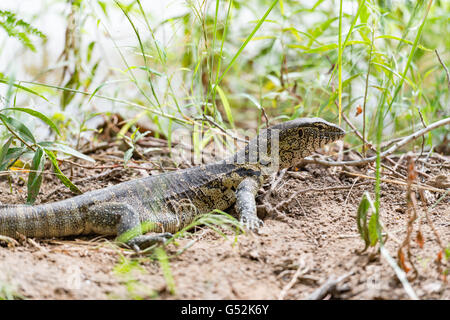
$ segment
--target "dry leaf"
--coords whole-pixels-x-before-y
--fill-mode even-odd
[[[417,233],[416,240],[420,248],[423,249],[424,243],[424,239],[422,234],[420,230]]]
[[[402,270],[403,269],[407,274],[410,270],[411,269],[407,267],[405,262],[405,258],[402,250],[400,250],[399,253],[399,259]]]
[[[363,110],[362,109],[361,105],[358,105],[356,108],[356,110],[355,117],[362,113]]]

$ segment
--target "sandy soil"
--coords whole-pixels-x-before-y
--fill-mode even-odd
[[[132,298],[185,299],[306,299],[329,279],[346,275],[348,276],[324,294],[324,299],[407,299],[408,295],[392,269],[384,258],[372,248],[361,254],[365,242],[359,237],[355,218],[357,207],[365,190],[373,196],[373,182],[349,188],[355,183],[355,176],[343,173],[340,168],[326,168],[309,164],[285,173],[281,183],[272,193],[268,200],[273,206],[300,190],[315,188],[300,194],[284,208],[281,217],[265,217],[260,234],[245,234],[237,236],[227,230],[227,240],[208,227],[199,227],[177,242],[164,248],[170,257],[170,268],[175,284],[175,293],[171,294],[159,263],[150,256],[137,257],[131,252],[113,245],[113,238],[83,237],[68,239],[24,239],[19,246],[0,246],[0,296],[31,299],[128,299]],[[450,299],[450,288],[443,275],[445,267],[436,262],[440,248],[430,227],[423,215],[423,210],[419,210],[422,220],[415,223],[411,250],[418,277],[410,283],[420,299]],[[389,236],[386,247],[395,260],[400,243],[405,237],[407,220],[405,186],[383,182],[381,197],[381,217]],[[146,169],[112,169],[94,170],[74,167],[72,180],[84,191],[100,188],[146,175]],[[444,245],[448,248],[450,241],[450,201],[448,195],[431,209],[442,193],[429,192],[429,215]],[[0,203],[23,203],[26,196],[25,175],[15,174],[9,179],[2,177],[0,181]],[[51,176],[46,176],[38,202],[56,201],[73,195]],[[447,162],[443,159],[435,159],[421,169],[430,176],[424,182],[440,175],[449,176],[448,156]],[[425,240],[422,250],[415,239],[419,223]],[[340,186],[348,188],[323,192],[315,190]],[[112,153],[99,150],[94,155],[105,158]],[[362,174],[374,175],[368,167],[358,169]],[[262,189],[258,201],[262,203],[264,193]],[[186,248],[182,254],[175,255],[181,248]],[[270,183],[263,187],[266,192],[270,187]],[[66,174],[71,173],[64,164]]]

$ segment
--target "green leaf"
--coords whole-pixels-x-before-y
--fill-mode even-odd
[[[260,110],[262,109],[261,105],[257,100],[256,98],[250,95],[245,93],[242,93],[238,95],[248,98],[246,99],[248,99]]]
[[[390,35],[382,35],[375,38],[376,39],[386,39],[397,40],[405,43],[410,45],[414,45],[415,44],[411,41],[398,37]],[[429,51],[431,52],[434,50],[425,47],[421,45],[417,45],[417,47],[425,51]]]
[[[30,171],[28,176],[27,191],[27,203],[32,204],[34,203],[39,192],[42,181],[42,174],[45,162],[45,155],[41,147],[38,147],[33,158]]]
[[[108,84],[108,82],[104,82],[102,83],[98,86],[95,89],[90,96],[88,100],[89,103],[91,100],[102,87]]]
[[[362,239],[364,240],[366,248],[363,251],[367,248],[370,242],[369,235],[369,233],[367,225],[367,217],[370,206],[369,200],[365,192],[364,194],[357,210],[357,225],[358,231]]]
[[[353,75],[346,79],[342,82],[342,87],[344,88],[354,79],[362,75],[364,73],[357,73]]]
[[[313,53],[324,52],[338,48],[338,44],[334,43],[330,44],[329,44],[314,48],[306,50],[305,49],[305,53]],[[301,48],[301,46],[297,46],[293,45],[292,47],[297,47]]]
[[[81,159],[94,163],[95,161],[94,159],[88,156],[83,154],[76,150],[70,147],[65,145],[58,142],[44,141],[45,142],[40,142],[37,144],[48,150],[55,151],[59,151],[63,153],[68,154]]]
[[[29,108],[16,107],[12,108],[6,108],[1,110],[8,110],[19,111],[27,113],[33,116],[38,118],[44,122],[48,125],[59,135],[60,135],[60,133],[57,127],[48,117],[41,113],[35,110]]]
[[[151,75],[152,74],[159,76],[163,76],[161,75],[163,74],[155,70],[145,66],[139,66],[139,69],[146,71]]]
[[[369,223],[368,228],[369,232],[370,246],[375,246],[379,239],[378,240],[377,221],[377,216],[376,214],[372,214]]]
[[[18,40],[26,47],[33,51],[36,51],[36,49],[32,42],[30,38],[31,35],[39,37],[42,39],[46,39],[46,36],[38,29],[33,26],[27,22],[23,20],[18,18],[15,13],[8,11],[4,10],[0,10],[0,27],[4,29],[10,38],[11,37],[15,38]]]
[[[80,75],[79,71],[76,67],[75,70],[72,74],[68,81],[64,84],[64,87],[68,89],[74,89],[78,90],[81,84],[80,81]],[[60,101],[62,109],[65,110],[66,106],[69,105],[75,96],[75,92],[71,90],[64,90],[61,96]]]
[[[2,83],[6,84],[11,85],[17,88],[25,91],[34,95],[38,96],[46,101],[48,101],[49,100],[40,94],[28,88],[21,85],[15,83],[11,83],[10,80],[6,79],[0,79],[0,83]]]
[[[232,113],[230,105],[228,100],[223,90],[217,84],[216,88],[218,92],[222,102],[228,120],[231,126],[232,127],[234,128],[235,127]]]
[[[126,243],[130,240],[134,238],[143,234],[140,223],[139,225],[128,230],[119,235],[116,239],[117,242],[122,243]]]
[[[331,18],[322,23],[318,26],[309,32],[311,36],[308,45],[309,47],[314,42],[316,42],[316,39],[326,31],[332,23],[338,19],[338,17],[333,17],[335,18]]]
[[[14,164],[17,159],[27,152],[28,148],[25,146],[21,147],[14,147],[7,149],[6,154],[4,157],[3,163],[0,164],[0,171],[2,171],[8,168]]]
[[[62,172],[59,167],[57,159],[55,155],[52,151],[45,148],[44,149],[45,153],[46,153],[53,165],[53,168],[56,175],[65,186],[69,188],[72,192],[79,194],[83,193],[78,189],[78,187],[73,184]]]
[[[91,41],[93,42],[90,42],[87,48],[86,58],[87,62],[90,62],[92,56],[92,52],[95,46],[96,42],[95,41]]]
[[[157,258],[159,262],[169,291],[172,295],[175,294],[175,284],[171,271],[169,261],[167,254],[163,248],[159,247],[155,248],[155,253]]]
[[[329,44],[314,48],[303,51],[306,53],[313,53],[326,52],[338,48],[338,44],[334,43],[330,43],[332,44]],[[369,46],[370,46],[370,42],[358,40],[351,40],[353,41],[348,41],[345,45],[345,47],[357,44],[363,44]],[[290,47],[299,48],[303,49],[303,46],[297,45],[290,45]]]
[[[9,147],[13,139],[13,137],[10,137],[4,145],[0,149],[0,167],[2,167],[2,165],[5,159],[7,153],[9,149]]]
[[[134,147],[131,147],[131,148],[127,150],[124,154],[124,165],[125,167],[127,163],[131,158],[133,154],[134,148]]]
[[[27,142],[34,144],[36,143],[36,141],[32,133],[31,132],[22,122],[11,117],[5,116],[6,115],[0,113],[0,119],[7,128],[8,130],[12,131],[22,139]]]
[[[402,79],[407,81],[407,82],[415,91],[416,86],[413,81],[412,81],[407,77],[406,76],[404,77],[397,72],[391,68],[383,64],[378,63],[374,62],[371,63],[375,65],[376,65],[384,69]]]
[[[216,84],[220,83],[222,79],[223,79],[225,75],[233,65],[237,58],[238,58],[249,42],[253,37],[267,17],[274,7],[277,4],[278,0],[274,0],[270,6],[266,11],[262,17],[258,21],[256,25],[252,31],[241,46],[233,57],[230,62],[216,82]]]

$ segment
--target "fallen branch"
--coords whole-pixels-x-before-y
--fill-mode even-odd
[[[405,137],[401,140],[396,143],[390,148],[380,154],[381,159],[385,158],[390,155],[394,153],[394,152],[408,143],[439,127],[450,124],[450,117],[437,121],[422,129],[410,135]],[[309,157],[303,159],[302,162],[307,163],[314,163],[323,165],[328,166],[356,166],[365,164],[370,163],[376,161],[377,156],[372,156],[364,159],[349,161],[330,161],[318,159],[313,158]]]
[[[370,149],[376,153],[377,152],[376,148],[363,137],[363,136],[351,122],[343,113],[343,118],[352,129],[356,136],[363,142],[363,146],[365,149],[366,145],[370,148]],[[398,165],[398,163],[396,164],[393,160],[386,156],[386,160],[396,167],[392,168],[388,166],[383,164],[380,165],[383,167],[387,169],[397,176],[406,180],[406,179],[407,178],[395,170]],[[421,172],[420,173],[428,178],[429,178],[429,175]],[[364,151],[364,155],[365,157],[365,153]]]
[[[337,278],[333,276],[331,276],[322,286],[315,290],[312,294],[308,296],[307,300],[320,300],[324,298],[328,293],[333,291],[339,283],[343,281],[348,278],[348,277],[354,273],[354,271],[352,271]]]
[[[304,260],[299,260],[299,265],[295,273],[290,281],[281,291],[278,297],[278,300],[284,300],[285,297],[287,293],[293,286],[296,283],[299,276],[306,274],[309,270]]]
[[[412,184],[412,186],[418,189],[427,190],[435,192],[443,193],[447,191],[446,190],[423,185],[419,184]],[[357,173],[354,173],[346,171],[340,171],[343,173],[363,178],[367,179],[376,180],[376,178],[374,177],[369,176]],[[406,183],[402,181],[387,179],[381,178],[380,181],[384,182],[389,183],[407,186],[407,183]]]

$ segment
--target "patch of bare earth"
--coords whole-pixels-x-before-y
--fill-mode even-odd
[[[393,270],[373,248],[359,254],[364,246],[356,227],[356,211],[364,191],[369,191],[373,196],[373,182],[359,185],[363,180],[358,180],[354,187],[355,177],[334,169],[309,164],[295,171],[287,171],[280,184],[272,193],[269,202],[274,206],[300,190],[315,189],[301,193],[283,208],[281,218],[266,217],[260,233],[235,236],[228,232],[228,240],[206,227],[199,228],[177,243],[169,245],[166,249],[171,258],[170,267],[176,287],[175,295],[170,294],[159,263],[145,258],[140,260],[140,265],[126,274],[115,273],[123,255],[132,260],[132,254],[112,244],[112,238],[85,237],[69,239],[35,239],[21,241],[21,245],[13,247],[0,246],[0,287],[7,285],[11,292],[28,299],[99,299],[122,298],[202,299],[306,299],[332,277],[348,276],[323,295],[327,299],[407,299],[408,297]],[[410,283],[420,299],[450,299],[450,289],[436,260],[440,250],[430,226],[422,218],[421,231],[425,238],[422,250],[413,238],[412,243],[413,261],[419,276]],[[381,196],[381,217],[389,236],[386,246],[392,257],[396,260],[399,244],[405,237],[407,219],[405,186],[383,182]],[[85,192],[149,174],[144,169],[91,169],[74,167],[72,180]],[[431,209],[442,193],[430,192],[429,215],[446,247],[450,242],[450,209],[448,196]],[[23,203],[26,196],[26,184],[18,175],[0,181],[0,203]],[[54,178],[47,176],[38,201],[47,202],[74,196],[70,192],[66,192]],[[448,161],[446,166],[439,166],[444,160],[433,160],[435,165],[424,168],[431,178],[440,175],[449,176]],[[340,186],[347,188],[320,192],[316,190]],[[186,246],[191,246],[180,255],[175,256],[176,251]],[[96,154],[105,157],[102,150]],[[418,209],[423,214],[421,202]],[[366,168],[363,173],[370,174]]]

